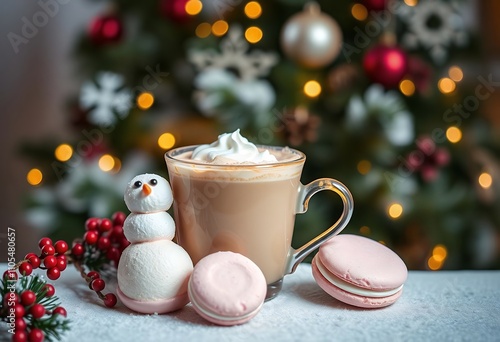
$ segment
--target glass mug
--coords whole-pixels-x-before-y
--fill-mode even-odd
[[[230,251],[243,254],[257,264],[264,274],[268,285],[266,300],[274,298],[281,289],[284,275],[293,273],[300,262],[309,254],[324,242],[344,229],[352,216],[353,200],[350,191],[339,181],[328,178],[318,179],[306,185],[299,183],[306,156],[302,152],[285,147],[258,146],[259,150],[265,149],[287,156],[286,161],[269,164],[251,164],[221,165],[209,164],[182,157],[190,154],[197,146],[189,146],[174,149],[166,153],[165,157],[174,199],[174,212],[177,243],[187,251],[195,264],[206,255],[219,251]],[[343,203],[343,211],[336,223],[319,235],[296,250],[291,247],[295,215],[306,212],[310,198],[316,193],[323,190],[331,190],[339,195]]]

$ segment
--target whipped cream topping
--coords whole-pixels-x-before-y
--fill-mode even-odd
[[[191,159],[211,163],[229,164],[246,163],[251,163],[260,164],[278,162],[277,158],[267,150],[259,151],[257,147],[240,134],[240,130],[238,129],[232,133],[227,133],[219,135],[218,140],[212,143],[198,146],[192,153]]]

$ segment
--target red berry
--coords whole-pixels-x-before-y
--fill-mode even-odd
[[[100,278],[100,274],[98,272],[94,271],[91,271],[87,273],[87,276],[92,280]]]
[[[56,251],[54,247],[55,246],[50,245],[46,244],[48,245],[44,245],[41,250],[41,255],[44,256],[50,255],[54,255]]]
[[[48,297],[52,297],[55,293],[55,289],[53,285],[49,284],[45,284],[44,287],[45,291],[46,289],[45,296]]]
[[[33,316],[34,319],[38,319],[45,315],[45,307],[41,304],[37,304],[39,303],[35,304],[29,309],[29,313]]]
[[[98,218],[88,218],[85,223],[85,227],[87,231],[96,230],[98,229],[100,221]]]
[[[97,232],[93,231],[89,231],[84,234],[84,238],[85,242],[86,242],[91,245],[96,243],[99,237],[99,235]]]
[[[90,284],[91,289],[97,292],[100,291],[102,291],[105,287],[105,283],[103,279],[99,278],[92,280]]]
[[[116,261],[118,261],[121,255],[119,250],[117,248],[113,247],[112,247],[107,251],[106,256],[109,260]]]
[[[32,328],[30,332],[29,331],[28,340],[30,342],[43,342],[44,340],[44,332],[40,329],[36,328]]]
[[[52,245],[52,241],[51,239],[47,237],[44,237],[39,240],[39,248],[41,249],[43,246],[48,245]]]
[[[120,242],[120,245],[122,249],[124,249],[130,245],[130,242],[124,237],[123,237]]]
[[[53,315],[57,314],[61,315],[65,317],[67,317],[67,312],[65,308],[61,307],[55,307],[57,308],[53,309],[52,313]]]
[[[58,267],[53,267],[47,270],[47,277],[52,280],[57,280],[60,276],[61,272]]]
[[[122,238],[124,238],[123,229],[121,226],[114,226],[112,231],[110,234],[111,239],[114,241],[121,241]]]
[[[14,309],[14,313],[16,318],[22,318],[25,314],[25,309],[23,305],[18,303],[19,304],[15,304]]]
[[[110,307],[110,308],[115,306],[117,302],[117,300],[116,296],[112,293],[107,293],[109,294],[106,294],[104,299],[103,299],[105,306]]]
[[[117,225],[122,226],[126,218],[126,214],[122,212],[116,212],[112,215],[111,219],[112,218],[114,225]]]
[[[111,242],[109,238],[103,236],[98,239],[97,245],[100,250],[104,251],[108,250],[111,244]]]
[[[15,270],[11,269],[5,271],[3,275],[3,279],[7,281],[14,281],[18,279],[18,276]]]
[[[104,218],[106,219],[102,219],[99,226],[99,230],[102,232],[105,232],[111,230],[113,227],[113,223],[110,219]]]
[[[9,291],[9,292],[4,295],[3,302],[6,307],[11,307],[9,306],[15,305],[10,303],[19,303],[21,302],[20,298],[17,293]]]
[[[25,262],[23,262],[19,267],[19,271],[21,274],[22,275],[27,276],[31,274],[33,270],[33,268],[31,264],[27,261]]]
[[[29,253],[25,256],[25,260],[26,260],[32,265],[33,269],[35,269],[39,267],[41,263],[41,261],[39,257],[35,254],[33,253]]]
[[[17,330],[16,328],[16,331],[12,338],[12,341],[15,342],[26,342],[28,339],[28,335],[26,331],[22,330]]]
[[[84,254],[85,250],[82,244],[78,243],[75,243],[72,248],[72,254],[77,257],[82,256]]]
[[[56,253],[60,254],[64,254],[68,249],[69,248],[68,244],[64,241],[62,240],[60,240],[56,242],[54,246],[55,247]]]
[[[57,260],[57,262],[55,267],[57,267],[60,271],[64,271],[65,270],[67,266],[67,262],[65,258],[60,258],[58,255]]]
[[[36,295],[33,291],[29,290],[26,290],[21,293],[21,301],[22,303],[25,307],[28,306],[32,305],[36,300]]]
[[[23,331],[25,330],[27,326],[26,321],[22,318],[16,318],[15,321],[15,325],[16,331],[19,330]]]
[[[46,256],[43,260],[44,266],[48,269],[55,267],[57,263],[57,259],[55,256],[51,255],[50,256]]]
[[[63,260],[67,261],[67,256],[64,254],[60,254],[62,255],[58,255],[57,258]]]

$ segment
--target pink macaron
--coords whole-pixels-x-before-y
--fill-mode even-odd
[[[312,262],[312,275],[320,287],[333,297],[345,303],[362,308],[380,308],[393,304],[402,294],[403,285],[406,281],[408,272],[406,266],[399,256],[387,247],[373,240],[355,235],[344,234],[333,237],[322,245]]]
[[[206,256],[196,264],[188,284],[188,294],[192,304],[197,313],[207,320],[215,324],[228,326],[245,323],[255,316],[261,308],[265,299],[267,288],[265,277],[259,267],[249,259],[241,254],[230,252],[218,252]]]

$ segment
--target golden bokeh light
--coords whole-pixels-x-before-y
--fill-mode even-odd
[[[27,181],[30,185],[35,186],[39,185],[42,182],[43,176],[42,172],[38,169],[37,168],[33,168],[28,172],[26,177],[27,179]]]
[[[303,89],[304,93],[309,97],[313,98],[318,96],[320,95],[322,90],[321,86],[318,82],[314,80],[309,80],[311,81],[306,82]]]
[[[154,102],[154,97],[151,93],[147,92],[143,92],[145,93],[141,93],[137,98],[137,105],[140,109],[145,110],[149,109],[153,104]]]
[[[404,0],[404,3],[408,6],[413,7],[417,5],[418,4],[418,0]]]
[[[216,36],[222,36],[228,32],[229,26],[227,22],[223,20],[217,20],[212,26],[212,33]]]
[[[448,72],[449,76],[452,80],[456,82],[460,82],[463,78],[463,72],[461,68],[457,66],[453,66],[451,67],[450,67]]]
[[[440,244],[434,247],[432,253],[435,260],[439,262],[443,262],[446,259],[447,255],[447,250],[445,246]]]
[[[371,231],[371,229],[367,226],[361,226],[359,230],[361,234],[366,235],[370,235]]]
[[[446,78],[441,78],[438,82],[438,87],[440,92],[444,94],[449,94],[456,90],[456,83],[452,79],[445,77]]]
[[[99,158],[98,165],[101,170],[105,172],[108,172],[112,170],[115,166],[115,158],[107,153]]]
[[[486,189],[490,188],[493,182],[493,180],[492,176],[488,173],[484,172],[478,178],[478,182],[481,187],[485,189]]]
[[[195,31],[196,36],[200,38],[205,38],[209,36],[212,30],[212,28],[210,24],[205,22],[204,23],[200,23],[197,27]]]
[[[416,87],[415,89],[415,85],[412,80],[406,79],[405,79],[400,82],[399,87],[400,91],[406,96],[411,96],[415,93]]]
[[[176,140],[174,135],[170,133],[166,132],[168,133],[163,133],[158,139],[158,146],[163,149],[166,150],[171,149],[175,144]]]
[[[438,270],[442,267],[443,263],[442,259],[441,261],[435,258],[435,257],[433,254],[428,260],[427,264],[429,268],[429,269],[434,271]]]
[[[193,16],[199,14],[201,11],[203,7],[202,2],[199,0],[189,0],[185,5],[185,9],[186,13]]]
[[[244,12],[247,17],[251,19],[255,19],[261,16],[262,12],[262,8],[260,4],[259,3],[255,1],[251,1],[245,5]]]
[[[259,42],[262,38],[263,37],[263,33],[261,29],[257,27],[253,26],[251,27],[249,27],[245,32],[245,36],[246,40],[250,43],[255,43]]]
[[[357,165],[357,170],[360,174],[365,175],[369,173],[371,169],[372,165],[370,161],[366,160],[361,160]]]
[[[401,204],[397,203],[394,203],[390,204],[387,211],[389,216],[393,219],[397,219],[398,218],[402,215],[403,211],[403,207]]]
[[[351,11],[352,16],[359,21],[364,21],[368,16],[368,12],[367,8],[363,5],[359,3],[357,3],[352,6]]]
[[[67,161],[72,157],[73,153],[73,149],[70,145],[66,144],[61,144],[55,149],[54,153],[55,157],[58,161],[64,162]]]
[[[462,138],[462,132],[459,128],[455,126],[450,126],[446,131],[446,136],[448,140],[452,143],[458,143]]]

